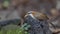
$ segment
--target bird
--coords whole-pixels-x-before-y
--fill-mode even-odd
[[[46,18],[45,14],[42,13],[36,12],[35,11],[31,11],[29,12],[25,15],[25,21],[23,21],[31,26],[30,29],[28,31],[30,34],[52,34],[51,31],[49,29],[48,23],[47,20],[46,20],[47,18]],[[45,19],[43,19],[44,17]],[[41,19],[42,18],[42,19]]]

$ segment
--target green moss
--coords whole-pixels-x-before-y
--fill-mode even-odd
[[[24,30],[28,30],[28,25],[26,24],[22,25],[21,27],[16,25],[8,25],[2,28],[0,32],[0,34],[28,34],[28,32]]]

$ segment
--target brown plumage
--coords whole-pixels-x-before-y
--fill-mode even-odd
[[[28,12],[28,13],[25,17],[29,14],[31,14],[36,18],[40,20],[40,19],[44,20],[48,19],[47,15],[46,14],[35,11],[32,11]]]

